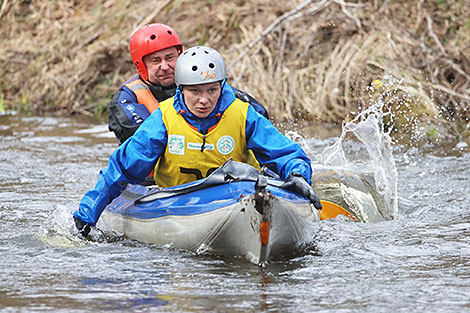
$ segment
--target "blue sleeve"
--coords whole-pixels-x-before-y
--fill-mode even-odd
[[[127,87],[123,86],[118,99],[118,103],[126,114],[128,119],[132,125],[140,124],[146,119],[150,116],[150,113],[145,105],[145,104],[138,103],[136,95]]]
[[[109,130],[113,132],[118,140],[119,144],[121,144],[126,140],[133,135],[143,122],[150,114],[144,104],[138,103],[136,95],[131,90],[125,86],[121,86],[117,93],[113,97],[109,106],[109,122],[108,126]]]
[[[230,86],[233,90],[236,97],[237,98],[241,100],[250,104],[255,110],[257,112],[264,116],[265,118],[269,119],[269,116],[267,110],[253,97],[247,93],[238,89],[237,89],[232,86]]]
[[[167,141],[167,131],[162,119],[161,110],[156,110],[141,126],[134,135],[115,150],[108,160],[108,167],[101,170],[95,187],[86,193],[82,199],[79,206],[79,210],[74,212],[73,215],[82,221],[95,226],[101,214],[106,206],[124,190],[128,183],[140,183],[149,175],[154,168],[158,159],[166,147]]]
[[[266,118],[268,119],[269,117],[267,110],[256,100],[254,98],[250,97],[250,102],[249,102],[252,107],[253,105],[254,110],[258,113],[262,115]]]
[[[284,180],[287,178],[290,173],[294,171],[300,174],[311,184],[311,178],[312,172],[310,159],[299,145],[282,134],[265,118],[257,112],[250,106],[248,108],[245,133],[246,131],[247,148],[253,151],[258,161],[276,173]]]

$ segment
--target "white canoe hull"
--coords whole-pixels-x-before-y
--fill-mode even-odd
[[[318,212],[307,200],[291,199],[280,196],[278,188],[269,186],[268,190],[243,196],[246,192],[239,195],[232,193],[231,198],[236,197],[236,202],[223,206],[225,199],[216,199],[207,205],[219,204],[218,208],[199,212],[184,214],[172,214],[168,208],[168,214],[152,218],[138,218],[129,213],[140,208],[131,205],[123,210],[105,210],[101,218],[107,227],[132,239],[147,243],[167,245],[200,253],[208,252],[230,256],[244,257],[251,262],[258,264],[273,258],[282,257],[293,253],[313,239],[316,223],[320,220]],[[185,195],[189,208],[191,205],[191,197],[195,195]],[[217,192],[207,188],[206,193]]]

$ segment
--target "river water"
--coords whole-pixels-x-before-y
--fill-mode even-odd
[[[71,217],[82,196],[96,181],[98,172],[116,146],[113,136],[108,133],[105,125],[87,119],[6,115],[0,118],[0,312],[99,312],[114,311],[137,312],[438,312],[470,312],[470,153],[465,143],[457,143],[445,148],[439,147],[423,149],[395,146],[391,151],[393,162],[385,166],[385,180],[396,175],[396,185],[385,191],[389,197],[388,220],[369,222],[352,222],[342,219],[321,221],[311,248],[290,259],[272,261],[262,267],[241,260],[177,250],[170,247],[144,244],[103,234],[93,241],[87,241],[77,236]],[[327,148],[333,146],[338,134],[304,140],[313,160]]]

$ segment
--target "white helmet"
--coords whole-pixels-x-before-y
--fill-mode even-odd
[[[178,58],[175,67],[175,82],[178,87],[182,85],[188,85],[205,84],[207,83],[221,81],[227,78],[227,74],[225,64],[223,59],[219,52],[209,47],[201,46],[196,46],[184,51]]]

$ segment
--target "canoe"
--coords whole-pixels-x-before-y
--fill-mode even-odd
[[[248,165],[230,160],[205,179],[179,186],[163,189],[139,185],[129,185],[121,195],[110,203],[103,212],[101,219],[108,228],[131,239],[152,244],[167,245],[200,253],[208,253],[245,258],[252,263],[259,264],[270,260],[294,254],[311,241],[320,217],[318,212],[308,199],[279,187],[282,182],[262,175],[254,168]]]

